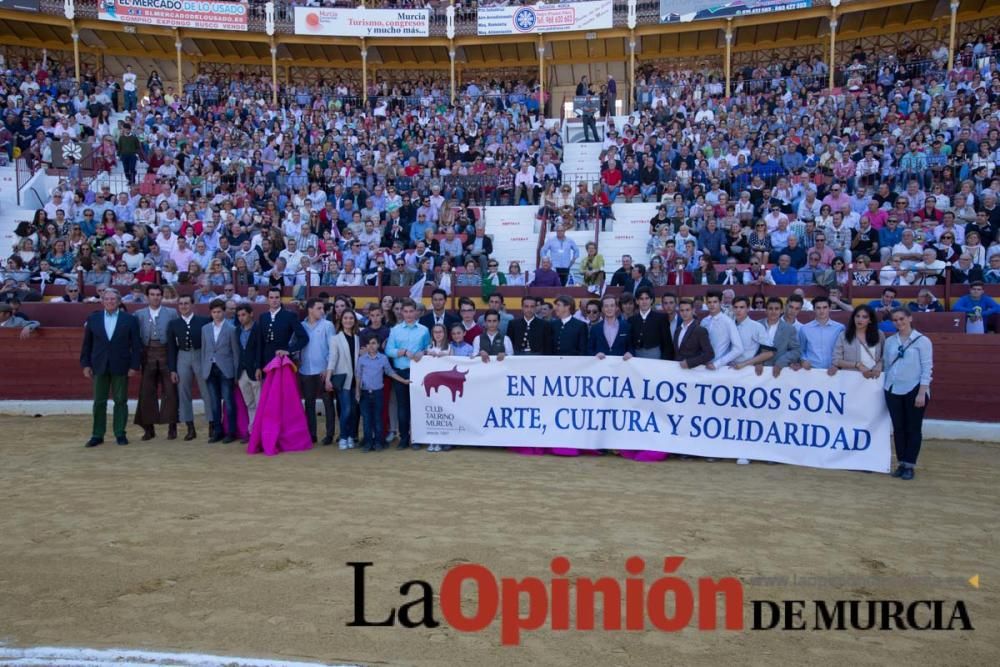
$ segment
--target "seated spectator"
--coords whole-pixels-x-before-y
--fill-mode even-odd
[[[540,263],[539,267],[535,272],[533,279],[529,287],[561,287],[562,283],[558,273],[552,267],[551,259],[547,257],[542,257]]]
[[[10,303],[0,303],[0,328],[17,329],[21,329],[20,338],[25,339],[29,338],[32,332],[40,326],[39,322],[32,320],[27,320],[15,314],[15,309]]]
[[[953,312],[961,312],[966,314],[966,332],[972,334],[981,334],[986,333],[992,317],[1000,312],[1000,305],[993,299],[985,294],[982,282],[978,281],[970,284],[968,294],[958,299],[952,306]]]
[[[798,284],[798,272],[795,268],[791,266],[791,261],[789,256],[784,254],[779,257],[777,266],[771,269],[770,273],[771,279],[775,285],[794,285]],[[819,260],[819,255],[810,253],[810,258],[815,257],[817,263]]]
[[[970,284],[974,282],[984,282],[984,277],[983,272],[980,266],[975,265],[970,254],[963,252],[960,256],[957,262],[950,267],[950,279],[952,284]]]
[[[913,313],[943,312],[944,309],[939,300],[935,297],[931,291],[925,288],[920,290],[916,300],[911,301],[907,304],[907,308]]]
[[[934,285],[944,281],[944,274],[948,267],[946,263],[938,259],[936,251],[931,247],[924,249],[923,256],[923,261],[916,263],[913,267],[913,272],[916,277],[914,284],[923,285]]]

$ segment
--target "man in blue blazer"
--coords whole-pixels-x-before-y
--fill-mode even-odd
[[[570,296],[561,295],[556,298],[554,305],[555,318],[551,324],[553,335],[552,353],[556,356],[586,356],[588,349],[588,332],[587,325],[574,317],[575,307],[574,301]]]
[[[284,356],[298,351],[305,347],[309,340],[308,335],[297,316],[291,312],[282,308],[281,288],[273,287],[268,290],[267,298],[269,307],[269,311],[262,314],[258,321],[258,326],[260,337],[259,344],[259,362],[258,367],[263,371],[275,356]]]
[[[629,322],[620,316],[616,296],[607,295],[602,298],[602,319],[591,327],[589,333],[589,353],[603,359],[606,355],[611,356],[620,356],[627,359],[632,357],[630,326]]]
[[[138,374],[141,362],[142,344],[138,320],[120,308],[121,298],[116,289],[106,289],[102,295],[103,310],[91,314],[86,321],[80,360],[84,376],[93,381],[93,419],[92,436],[85,446],[94,447],[102,444],[107,427],[107,404],[110,391],[113,402],[113,429],[118,445],[127,445],[126,430],[128,414],[127,398],[129,378]]]

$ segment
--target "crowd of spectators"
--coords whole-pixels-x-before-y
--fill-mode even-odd
[[[0,94],[6,119],[0,136],[2,151],[42,167],[61,161],[63,178],[43,207],[17,229],[18,243],[3,269],[8,288],[44,293],[46,285],[77,284],[126,288],[152,283],[194,285],[199,299],[207,304],[229,287],[397,285],[499,283],[479,207],[487,203],[532,205],[552,229],[607,227],[615,202],[658,202],[640,275],[651,284],[768,284],[829,287],[1000,282],[1000,109],[1000,79],[993,39],[983,37],[963,48],[951,73],[942,70],[940,54],[900,54],[891,67],[857,51],[841,78],[860,62],[873,76],[828,96],[824,62],[776,63],[740,73],[731,98],[725,98],[721,79],[711,72],[643,70],[635,88],[639,107],[622,128],[603,137],[599,179],[571,184],[563,181],[560,128],[543,126],[533,81],[466,80],[453,107],[448,80],[437,75],[373,77],[364,101],[360,83],[346,74],[280,87],[278,105],[271,104],[270,77],[200,74],[179,93],[155,71],[141,81],[130,68],[119,78],[87,74],[77,88],[65,65],[48,61],[4,63]],[[560,267],[561,258],[545,254],[562,285],[578,259],[585,283],[599,290],[608,276],[591,248]]]

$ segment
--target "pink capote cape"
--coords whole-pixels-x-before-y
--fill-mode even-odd
[[[620,450],[619,453],[622,457],[636,461],[643,462],[657,462],[665,460],[669,455],[668,453],[651,450]]]
[[[270,456],[285,452],[311,450],[312,443],[302,404],[296,375],[297,369],[291,358],[285,356],[274,358],[264,369],[264,380],[247,450],[248,454],[263,453]]]
[[[237,431],[235,435],[241,439],[248,439],[250,429],[248,409],[239,387],[235,385],[234,390],[234,401],[236,405],[237,413]],[[223,423],[228,423],[227,418],[227,412],[223,406]]]

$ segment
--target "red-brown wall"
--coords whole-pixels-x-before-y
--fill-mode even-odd
[[[82,328],[58,327],[43,327],[27,340],[20,340],[17,330],[0,329],[0,400],[75,399],[88,399],[91,395],[90,382],[83,377],[79,362]],[[1000,336],[944,333],[928,333],[934,343],[935,364],[929,417],[941,419],[1000,422],[1000,414],[991,390],[1000,374]],[[137,397],[138,377],[131,381],[130,397]]]

